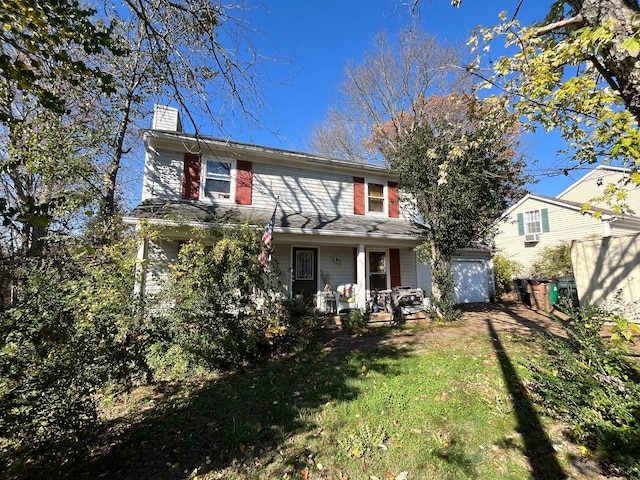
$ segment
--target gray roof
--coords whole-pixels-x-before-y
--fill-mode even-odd
[[[276,232],[310,234],[316,233],[373,237],[392,237],[419,238],[424,231],[424,227],[413,222],[402,219],[357,215],[347,215],[339,216],[317,213],[305,213],[288,211],[279,206],[277,210],[274,228]],[[177,224],[186,223],[246,223],[259,226],[267,226],[274,210],[238,205],[216,205],[186,201],[147,200],[136,207],[129,216],[132,219],[162,220]]]

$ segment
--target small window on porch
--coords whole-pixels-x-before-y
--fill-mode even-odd
[[[369,288],[372,290],[376,289],[379,290],[384,290],[388,288],[387,275],[387,255],[385,251],[371,251],[369,254]]]

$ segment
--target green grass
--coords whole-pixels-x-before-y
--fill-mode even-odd
[[[341,474],[350,478],[394,477],[404,471],[410,472],[412,478],[526,478],[527,470],[520,460],[512,457],[510,450],[500,447],[509,444],[511,448],[519,448],[515,425],[507,392],[501,386],[495,358],[487,345],[466,339],[419,355],[397,355],[397,351],[391,350],[349,355],[344,362],[346,372],[345,385],[359,394],[354,399],[332,401],[322,407],[321,435],[314,431],[300,440],[313,450],[315,465],[322,464],[328,473]]]
[[[301,354],[223,375],[179,380],[136,389],[127,397],[116,399],[110,395],[104,403],[104,429],[90,462],[59,466],[56,474],[88,478],[304,479],[368,479],[402,478],[406,471],[409,479],[491,479],[558,478],[534,463],[551,441],[526,422],[541,423],[522,392],[517,359],[535,347],[530,341],[520,341],[501,335],[498,341],[489,336],[465,337],[410,348],[406,346],[379,347],[363,352],[338,353],[312,348]],[[569,470],[568,455],[559,454],[562,469]],[[509,360],[514,370],[504,369]],[[41,470],[51,476],[52,468]]]

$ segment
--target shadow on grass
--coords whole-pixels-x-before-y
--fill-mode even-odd
[[[295,435],[319,435],[321,427],[315,415],[318,408],[330,401],[350,401],[361,393],[348,382],[362,373],[357,362],[348,362],[341,356],[324,352],[318,345],[303,353],[256,366],[239,369],[218,379],[191,386],[191,392],[184,390],[185,384],[158,385],[163,400],[135,420],[116,421],[106,427],[112,432],[104,444],[104,453],[95,455],[93,461],[64,473],[73,478],[170,479],[191,478],[213,472],[222,476],[213,478],[231,478],[260,475],[262,467],[274,463],[286,466],[297,475],[308,465],[308,458],[314,454],[303,447],[286,448],[287,439]],[[393,375],[394,364],[381,359],[399,358],[406,353],[400,348],[380,348],[357,354],[358,361],[366,362],[368,370]]]
[[[150,479],[184,479],[211,474],[211,478],[275,478],[265,473],[267,466],[278,464],[288,471],[291,478],[298,478],[314,454],[303,440],[322,435],[322,419],[317,417],[322,406],[329,402],[348,402],[362,394],[351,381],[362,374],[361,365],[366,364],[367,370],[393,376],[395,364],[387,360],[409,355],[411,350],[396,346],[384,346],[385,336],[358,337],[339,334],[300,354],[281,358],[252,367],[240,368],[215,380],[203,380],[200,384],[189,381],[155,385],[157,402],[134,417],[118,419],[105,426],[104,440],[90,462],[74,466],[59,466],[67,478]],[[562,471],[552,455],[552,449],[527,398],[522,395],[519,381],[494,329],[489,322],[491,336],[516,406],[520,429],[525,439],[525,451],[538,478],[563,478]],[[432,454],[459,468],[472,478],[475,474],[472,461],[466,457],[461,445],[455,445]],[[366,344],[355,356],[353,350],[361,338]],[[51,476],[38,476],[35,471],[29,478],[46,478]]]
[[[517,430],[521,435],[524,443],[523,452],[527,458],[532,472],[532,477],[536,479],[563,479],[567,477],[557,460],[553,446],[542,425],[532,402],[525,393],[525,389],[517,374],[515,368],[503,347],[502,343],[490,319],[486,319],[487,326],[502,372],[505,382],[513,403],[517,424]],[[512,444],[506,444],[507,447],[518,448]]]

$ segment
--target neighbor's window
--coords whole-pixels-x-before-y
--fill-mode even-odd
[[[368,183],[368,212],[377,212],[384,213],[384,186],[381,184],[372,183]]]
[[[531,211],[524,212],[525,235],[535,234],[542,233],[542,223],[541,214],[540,210],[535,210]]]
[[[231,162],[220,160],[207,160],[205,173],[204,196],[217,199],[229,199],[231,192]]]

